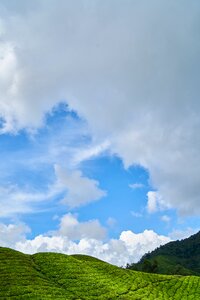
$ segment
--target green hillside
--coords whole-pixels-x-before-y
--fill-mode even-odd
[[[171,276],[151,274],[122,269],[88,256],[80,255],[74,255],[70,256],[62,254],[50,253],[40,253],[33,255],[26,255],[16,251],[6,248],[0,248],[0,299],[35,299],[39,300],[52,299],[72,299],[76,300],[85,299],[108,299],[112,300],[117,299],[122,299],[126,300],[131,299],[163,299],[167,300],[172,299],[191,299],[195,300],[200,299],[200,277],[190,276],[185,277],[179,276]]]
[[[143,256],[141,260],[136,264],[132,264],[127,268],[131,269],[153,273],[164,274],[194,275],[200,276],[200,232],[186,239],[179,241],[171,242],[155,250],[154,251]]]

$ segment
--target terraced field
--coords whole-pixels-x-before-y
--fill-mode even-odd
[[[190,276],[170,276],[145,273],[122,269],[88,256],[78,255],[67,256],[67,255],[51,253],[41,253],[33,255],[26,255],[16,251],[6,248],[0,248],[0,299],[35,299],[40,300],[51,299],[75,299],[73,300],[88,299],[108,299],[112,300],[117,299],[148,299],[152,300],[161,299],[167,300],[172,299],[178,299],[187,300],[191,299],[196,300],[200,299],[200,277]]]

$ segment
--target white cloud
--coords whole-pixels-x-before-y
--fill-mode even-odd
[[[153,213],[157,211],[158,210],[159,198],[157,194],[157,192],[151,191],[150,190],[147,194],[148,200],[147,205],[147,209],[149,213]]]
[[[26,242],[26,234],[30,232],[30,228],[26,225],[22,223],[20,224],[11,224],[5,225],[7,224],[0,223],[0,246],[3,247],[15,247],[15,245],[18,241],[25,242]]]
[[[64,215],[61,219],[59,230],[55,233],[53,234],[64,236],[71,240],[79,240],[85,238],[100,240],[104,239],[106,235],[106,229],[100,225],[99,221],[97,220],[91,220],[84,222],[79,222],[76,216],[70,213]]]
[[[92,179],[83,176],[80,170],[71,171],[63,170],[59,165],[55,165],[55,173],[56,179],[48,186],[44,188],[40,186],[37,190],[31,186],[27,186],[21,187],[16,185],[8,184],[0,187],[0,202],[1,206],[0,217],[10,217],[19,214],[32,213],[45,208],[41,208],[41,203],[49,206],[51,201],[58,199],[68,206],[69,209],[80,206],[85,205],[91,202],[96,201],[105,196],[106,192],[102,190],[98,187],[98,182]]]
[[[147,211],[150,213],[154,213],[160,210],[163,210],[170,207],[166,204],[159,193],[154,191],[149,191],[147,194],[148,201],[147,202]]]
[[[161,220],[164,222],[168,223],[172,220],[171,219],[168,215],[163,215],[162,217],[161,215]]]
[[[139,218],[143,216],[142,213],[133,211],[131,211],[131,215],[134,217]]]
[[[19,241],[16,243],[15,247],[17,250],[28,254],[32,254],[38,252],[58,252],[63,253],[63,250],[65,250],[67,246],[73,244],[73,242],[68,241],[68,239],[61,236],[56,236],[48,237],[50,236],[37,235],[33,240]]]
[[[39,204],[44,201],[51,200],[55,195],[59,195],[60,191],[61,190],[58,190],[56,186],[53,186],[48,189],[44,192],[39,192],[30,188],[26,187],[27,188],[21,188],[15,185],[9,185],[5,186],[0,186],[0,202],[1,206],[0,217],[10,217],[19,214],[30,213],[34,211],[39,210]]]
[[[105,241],[101,241],[105,236],[106,231],[101,225],[98,220],[90,220],[86,222],[79,222],[76,216],[68,214],[62,218],[57,231],[53,231],[46,234],[41,234],[32,239],[27,239],[26,235],[30,232],[30,228],[23,224],[10,224],[6,225],[2,223],[0,225],[0,242],[1,246],[14,248],[15,249],[30,254],[38,252],[57,252],[69,254],[77,254],[77,253],[90,255],[101,259],[113,264],[120,266],[125,265],[128,261],[129,263],[138,261],[144,254],[170,241],[170,237],[159,235],[152,230],[146,230],[140,233],[135,233],[129,230],[127,231],[122,231],[118,239],[112,239]]]
[[[100,144],[88,147],[86,147],[83,149],[81,149],[77,150],[73,158],[73,161],[75,165],[81,163],[83,161],[88,160],[94,158],[98,156],[102,153],[109,149],[110,143],[107,141],[105,141],[101,143]]]
[[[107,224],[110,228],[114,228],[116,226],[117,222],[117,220],[115,218],[111,217],[109,217],[106,222]]]
[[[125,231],[121,233],[120,238],[120,240],[124,242],[129,252],[133,255],[133,253],[137,253],[137,257],[134,261],[138,260],[140,257],[149,251],[151,251],[160,245],[164,244],[170,241],[168,237],[161,235],[156,234],[153,230],[145,230],[144,232],[140,233],[137,234],[129,230],[130,231]]]
[[[200,126],[199,111],[200,46],[198,42],[200,15],[199,1],[163,1],[113,1],[73,2],[61,0],[58,6],[56,1],[37,1],[29,7],[24,2],[17,6],[1,0],[1,48],[2,64],[5,76],[0,77],[0,111],[5,123],[2,132],[40,126],[43,122],[44,113],[50,110],[61,99],[66,99],[70,106],[90,123],[91,133],[101,140],[109,140],[111,150],[122,158],[126,167],[135,164],[140,164],[149,170],[151,184],[157,189],[165,202],[178,209],[183,214],[200,214],[199,205],[200,143],[199,130]]]
[[[187,238],[196,233],[200,230],[200,228],[191,228],[189,227],[183,230],[175,229],[170,233],[169,232],[169,237],[174,240],[179,240]]]
[[[98,200],[106,195],[106,192],[102,190],[98,187],[98,182],[95,180],[84,177],[81,171],[77,170],[65,170],[61,167],[59,165],[55,165],[55,172],[58,179],[58,183],[62,188],[67,190],[67,193],[64,198],[62,202],[66,204],[71,208],[72,208],[84,205],[94,201]]]
[[[153,230],[146,230],[142,233],[136,234],[131,231],[123,231],[118,239],[112,239],[107,242],[103,242],[99,240],[90,238],[83,238],[76,242],[71,241],[65,236],[46,236],[40,235],[36,237],[32,240],[28,240],[21,242],[16,243],[16,249],[23,252],[28,253],[34,253],[40,251],[53,251],[60,252],[68,254],[73,254],[78,253],[90,255],[101,259],[108,262],[119,266],[126,265],[126,263],[137,262],[146,252],[154,250],[157,247],[166,243],[170,241],[168,237],[156,234]]]
[[[132,183],[134,184],[129,184],[129,187],[133,189],[139,189],[144,187],[144,184],[140,183]]]

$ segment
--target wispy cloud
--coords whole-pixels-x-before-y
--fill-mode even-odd
[[[34,213],[44,209],[44,207],[48,207],[53,201],[60,202],[68,206],[68,209],[85,205],[98,200],[105,196],[106,196],[106,191],[102,190],[98,187],[98,182],[92,179],[90,179],[84,176],[80,170],[69,171],[65,170],[58,165],[55,165],[55,181],[47,187],[39,186],[35,190],[32,186],[26,185],[25,187],[21,187],[16,185],[12,185],[0,186],[0,199],[1,208],[0,217],[9,217],[14,216],[17,214]]]
[[[77,149],[75,152],[73,159],[72,159],[75,165],[79,164],[84,161],[87,160],[97,157],[108,150],[110,145],[110,143],[109,141],[105,141],[101,143],[100,144],[94,145],[85,146],[85,147],[81,149]]]
[[[174,229],[173,231],[169,233],[169,237],[174,240],[179,240],[184,239],[196,233],[200,230],[200,228],[194,228],[188,227],[184,229]]]
[[[48,188],[47,190],[43,191],[34,190],[29,187],[23,188],[18,186],[8,185],[0,188],[0,198],[1,198],[0,202],[1,206],[0,217],[3,218],[12,217],[16,215],[24,214],[29,213],[34,213],[44,209],[42,204],[46,203],[47,207],[49,202],[49,201],[54,199],[54,197],[59,195],[63,191],[55,184]]]
[[[140,218],[144,215],[143,214],[139,212],[133,211],[131,211],[131,214],[133,217]]]
[[[141,183],[132,183],[134,184],[129,184],[129,187],[133,189],[140,189],[144,187],[145,185]]]
[[[168,223],[172,220],[171,219],[168,215],[163,215],[162,217],[161,215],[161,220],[164,222]]]

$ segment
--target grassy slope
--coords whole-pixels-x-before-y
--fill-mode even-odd
[[[133,270],[126,270],[113,266],[94,258],[86,256],[78,255],[69,256],[61,254],[49,253],[41,253],[30,256],[7,248],[0,248],[0,299],[63,299],[103,299],[122,299],[126,300],[131,299],[167,299],[165,300],[174,299],[200,299],[200,277],[191,276],[189,277],[158,275],[132,271]]]

